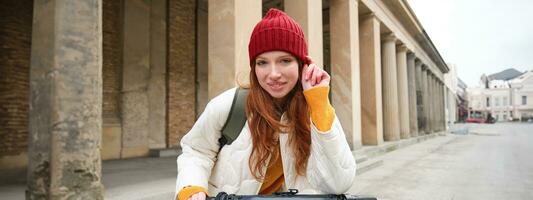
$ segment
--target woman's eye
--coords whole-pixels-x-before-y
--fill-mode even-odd
[[[259,61],[255,63],[257,64],[255,65],[263,65],[267,63],[263,61]]]
[[[285,64],[290,63],[291,63],[292,60],[288,59],[284,59],[283,58],[282,63],[287,63]]]

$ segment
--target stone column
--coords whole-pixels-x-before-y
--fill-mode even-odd
[[[435,129],[438,131],[440,131],[441,112],[443,111],[441,110],[442,104],[442,96],[441,92],[439,79],[435,76],[435,93],[436,91],[435,98],[436,98],[435,101],[436,102],[435,107]]]
[[[284,11],[296,21],[302,27],[306,40],[308,46],[309,56],[311,56],[318,67],[323,67],[323,45],[322,10],[322,1],[310,0],[288,0],[284,2]],[[333,1],[333,2],[329,4],[336,4],[338,3]]]
[[[103,186],[101,182],[101,161],[100,157],[102,121],[102,2],[98,0],[82,0],[78,1],[59,0],[55,1],[35,1],[33,5],[33,19],[30,76],[30,105],[29,109],[28,166],[26,199],[67,199],[75,197],[81,199],[103,199]]]
[[[440,131],[441,127],[441,123],[442,103],[442,95],[440,86],[440,82],[438,78],[439,77],[435,77],[435,83],[436,101],[437,102],[435,106],[436,106],[436,110],[435,115],[436,113],[435,120],[435,126],[437,131]]]
[[[167,68],[167,22],[166,24],[167,18],[167,0],[151,0],[150,23],[150,78],[148,84],[148,104],[149,110],[148,119],[149,149],[166,148],[166,118],[167,106],[166,104],[167,98],[166,94],[167,90],[166,86]]]
[[[435,77],[434,82],[435,100],[435,122],[435,128],[436,132],[439,132],[440,130],[441,104],[441,96],[440,83],[437,77]]]
[[[399,108],[400,134],[401,139],[409,138],[410,136],[409,132],[410,128],[409,119],[409,97],[408,90],[407,59],[407,47],[403,44],[397,45],[396,58],[397,65],[398,97],[399,102],[398,104]]]
[[[423,76],[422,63],[420,60],[416,59],[415,63],[416,79],[416,95],[417,115],[417,122],[418,132],[421,136],[424,131],[424,126],[423,128],[424,122],[424,118],[423,99]]]
[[[209,100],[228,89],[236,86],[236,79],[241,82],[248,84],[250,68],[248,53],[248,45],[251,33],[255,25],[261,18],[262,0],[248,0],[220,1],[208,1],[208,28],[209,32],[208,37],[208,47],[209,51],[208,60],[208,94]]]
[[[398,93],[396,63],[396,40],[395,36],[391,33],[383,35],[382,42],[382,47],[381,51],[382,55],[382,79],[383,101],[383,125],[384,129],[383,132],[385,141],[395,141],[400,139],[400,130],[398,100]]]
[[[445,103],[448,110],[448,118],[444,123],[444,129],[447,130],[449,125],[448,123],[453,124],[455,121],[455,98],[451,90],[444,85],[443,84],[444,91],[446,95],[446,99],[445,97],[446,102],[447,103]]]
[[[437,126],[439,131],[442,131],[442,127],[444,119],[444,100],[442,84],[438,78],[437,81],[437,86],[438,98],[438,109],[437,116],[438,114],[437,121]]]
[[[379,145],[383,143],[383,120],[382,95],[381,60],[380,23],[376,17],[371,14],[363,17],[360,21],[359,27],[360,61],[361,87],[361,101],[361,115],[362,139],[363,145]]]
[[[442,109],[443,111],[441,115],[443,119],[442,123],[441,121],[443,131],[446,130],[447,125],[448,121],[452,121],[450,119],[451,115],[450,111],[449,107],[450,109],[449,103],[450,105],[449,98],[450,94],[445,84],[441,84],[441,89],[443,96],[443,102]],[[447,116],[449,117],[446,117]]]
[[[438,96],[439,98],[438,102],[439,102],[438,106],[439,106],[437,114],[438,114],[438,118],[437,116],[438,121],[437,122],[438,130],[441,131],[443,130],[443,122],[445,121],[444,114],[444,98],[443,85],[441,81],[437,79],[438,80],[437,85]]]
[[[430,108],[431,114],[431,128],[432,132],[436,132],[436,123],[437,111],[438,105],[437,107],[438,102],[438,98],[437,96],[438,92],[436,90],[436,84],[435,75],[433,74],[431,74],[430,84],[431,92],[430,90],[431,99],[429,102],[431,106],[431,110]]]
[[[429,115],[428,123],[430,131],[432,134],[435,130],[434,124],[435,110],[435,97],[434,82],[433,75],[428,69],[428,94],[429,98],[428,102],[429,106],[429,112],[428,117]]]
[[[446,116],[446,108],[447,110],[446,103],[447,102],[446,99],[447,97],[446,90],[443,83],[441,82],[439,82],[439,89],[441,98],[441,102],[440,107],[441,105],[440,112],[440,120],[439,122],[441,131],[445,130],[445,125],[447,121]]]
[[[447,101],[448,96],[448,92],[444,83],[441,82],[440,86],[441,94],[441,116],[441,131],[442,131],[446,130],[446,126],[448,121],[448,118],[446,118],[446,111],[448,108],[448,99]]]
[[[423,124],[425,133],[428,134],[431,132],[430,125],[430,115],[429,108],[430,110],[429,101],[429,96],[430,98],[429,91],[429,70],[426,65],[423,65],[422,77],[422,81],[423,109],[424,116],[423,120],[424,122]]]
[[[343,126],[348,142],[353,150],[361,147],[361,107],[359,59],[359,51],[358,14],[357,1],[345,0],[332,0],[330,3],[331,66],[331,72],[332,104],[336,109],[336,113]]]
[[[149,125],[148,121],[149,115],[148,87],[150,76],[150,2],[139,0],[133,0],[129,1],[124,1],[124,13],[123,56],[121,108],[122,128],[122,144],[121,157],[124,158],[144,156],[148,155],[149,149],[148,141]]]
[[[417,136],[418,129],[417,125],[416,104],[416,90],[415,83],[416,79],[415,72],[415,56],[413,53],[409,53],[407,57],[407,73],[408,91],[409,99],[408,97],[409,103],[409,127],[410,136]]]

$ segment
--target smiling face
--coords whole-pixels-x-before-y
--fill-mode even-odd
[[[261,54],[256,57],[255,64],[255,73],[259,83],[262,88],[267,91],[270,95],[276,99],[281,99],[287,95],[294,87],[298,83],[299,69],[298,63],[296,58],[290,54],[286,52],[282,51],[270,51]]]

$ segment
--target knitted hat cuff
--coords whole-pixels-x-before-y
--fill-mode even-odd
[[[270,9],[265,16],[255,27],[251,35],[249,46],[249,52],[250,66],[253,67],[255,63],[255,58],[259,55],[266,52],[279,50],[280,51],[284,51],[290,53],[305,64],[309,64],[309,59],[307,58],[308,52],[307,46],[303,32],[300,26],[295,21],[282,11],[275,9]]]

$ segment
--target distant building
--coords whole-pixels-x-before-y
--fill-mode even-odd
[[[445,95],[445,116],[447,124],[448,125],[457,121],[457,109],[458,99],[457,97],[458,83],[457,68],[455,64],[447,63],[447,64],[449,68],[449,72],[444,75],[444,83],[447,89]]]
[[[480,87],[468,88],[468,99],[470,103],[469,108],[469,115],[476,115],[473,117],[486,117],[491,116],[497,121],[526,120],[533,117],[533,101],[527,99],[533,98],[533,80],[532,71],[521,72],[515,69],[511,68],[500,72],[486,76],[487,75],[482,75],[480,79]]]
[[[533,118],[533,70],[529,70],[521,75],[509,81],[510,89],[510,93],[511,111],[513,119],[519,119],[524,120]]]
[[[456,121],[457,122],[465,122],[465,121],[468,116],[468,101],[467,90],[467,86],[462,80],[458,78],[457,85],[457,89],[456,93],[457,101]]]
[[[457,75],[457,66],[448,62],[449,72],[444,75],[445,85],[447,87],[447,91],[445,99],[446,103],[445,110],[446,108],[446,120],[447,124],[450,124],[460,122],[464,122],[468,116],[468,109],[467,86]]]

